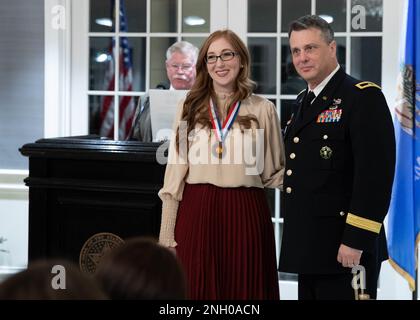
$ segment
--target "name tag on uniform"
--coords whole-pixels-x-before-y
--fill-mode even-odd
[[[326,123],[339,122],[341,118],[342,113],[342,109],[337,109],[333,110],[326,110],[319,114],[317,119],[317,123]]]

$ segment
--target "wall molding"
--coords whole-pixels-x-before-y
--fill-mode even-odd
[[[45,121],[44,128],[44,137],[68,136],[70,132],[70,115],[71,65],[71,4],[70,0],[45,0],[44,12],[45,16],[45,23],[44,27],[45,37],[45,87],[44,92],[45,100],[44,117]]]
[[[88,134],[89,128],[89,107],[87,94],[89,87],[88,78],[89,80],[89,39],[88,35],[89,29],[89,1],[83,0],[71,0],[71,16],[72,24],[70,29],[71,33],[71,48],[69,60],[71,60],[70,99],[69,97],[71,109],[69,122],[70,124],[70,136],[80,135],[84,135]]]
[[[24,200],[28,201],[28,193],[29,189],[25,186],[24,179],[28,177],[29,173],[27,170],[0,170],[0,200]]]

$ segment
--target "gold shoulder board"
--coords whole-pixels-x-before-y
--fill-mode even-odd
[[[374,83],[369,81],[365,81],[361,82],[355,85],[357,87],[360,89],[365,89],[371,87],[375,87],[381,90],[381,87]]]

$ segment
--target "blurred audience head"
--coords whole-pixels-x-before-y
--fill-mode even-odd
[[[128,240],[122,245],[110,251],[102,260],[95,274],[95,276],[102,288],[111,299],[120,300],[162,300],[171,299],[178,300],[186,298],[186,291],[185,276],[180,264],[174,254],[166,248],[158,244],[155,239],[143,238],[133,238]]]
[[[41,260],[32,262],[27,269],[9,277],[0,284],[0,300],[97,300],[108,299],[93,278],[83,274],[75,264],[71,262],[63,260]]]

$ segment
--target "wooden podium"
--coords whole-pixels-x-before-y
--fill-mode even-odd
[[[79,263],[81,251],[87,240],[96,234],[112,234],[123,239],[135,236],[158,236],[161,217],[161,202],[157,194],[163,183],[165,166],[157,163],[156,154],[160,143],[143,143],[135,141],[117,141],[104,139],[97,136],[82,136],[39,140],[34,143],[25,144],[20,150],[23,155],[29,157],[29,177],[24,180],[29,189],[29,262],[41,258],[64,258]]]

